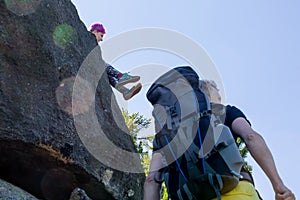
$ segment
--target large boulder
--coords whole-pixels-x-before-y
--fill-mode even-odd
[[[0,179],[0,199],[11,200],[39,200],[33,196],[25,191],[7,182]]]
[[[90,198],[107,200],[112,199],[141,199],[144,176],[133,142],[129,134],[106,76],[100,48],[97,43],[94,36],[89,32],[81,21],[73,4],[68,0],[0,0],[0,154],[0,178],[9,182],[19,187],[40,199],[49,199],[53,200],[68,199],[75,188],[82,188]]]

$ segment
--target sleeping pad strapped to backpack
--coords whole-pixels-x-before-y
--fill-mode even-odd
[[[154,151],[159,152],[163,155],[164,168],[159,170],[162,174],[162,178],[155,177],[156,182],[165,182],[168,190],[169,198],[183,200],[187,199],[192,200],[208,200],[216,197],[221,200],[221,194],[228,192],[238,185],[240,175],[240,171],[244,163],[229,128],[222,123],[218,115],[224,114],[225,110],[224,106],[220,104],[212,106],[207,97],[199,88],[199,78],[196,72],[190,66],[185,66],[172,69],[157,79],[151,86],[147,93],[147,98],[153,106],[153,116],[155,120],[155,128]]]

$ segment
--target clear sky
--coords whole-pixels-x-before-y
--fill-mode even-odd
[[[299,177],[300,165],[297,144],[300,139],[298,126],[300,109],[297,105],[300,101],[299,91],[300,87],[298,82],[300,71],[299,55],[300,49],[300,29],[299,25],[300,13],[300,1],[293,0],[287,1],[274,0],[270,1],[240,1],[236,0],[218,1],[188,0],[184,1],[158,0],[147,1],[139,0],[111,0],[107,1],[85,0],[71,0],[77,8],[80,18],[87,28],[94,22],[102,22],[107,30],[104,40],[108,40],[128,31],[151,27],[172,30],[188,37],[203,47],[214,63],[221,77],[225,92],[226,102],[241,108],[251,122],[254,129],[264,137],[273,154],[279,172],[286,185],[292,189],[296,197],[300,197],[299,187],[300,189]],[[139,66],[156,63],[156,65],[173,66],[184,63],[185,61],[162,51],[145,50],[123,55],[112,64],[122,71],[129,71]],[[274,194],[270,182],[253,160],[248,158],[249,163],[254,167],[254,176],[257,188],[265,200],[274,199]],[[146,82],[140,94],[128,103],[129,112],[139,112],[147,116],[151,112],[141,105],[149,105],[145,97],[147,85]],[[153,40],[149,34],[147,40]]]

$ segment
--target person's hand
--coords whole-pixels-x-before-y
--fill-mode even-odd
[[[282,186],[278,186],[275,190],[275,199],[278,200],[294,200],[296,199],[294,195],[291,190],[290,190],[284,185],[280,185]]]

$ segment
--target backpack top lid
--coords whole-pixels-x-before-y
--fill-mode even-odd
[[[160,90],[156,90],[160,87],[165,87],[171,83],[181,78],[181,79],[185,79],[190,84],[192,88],[198,88],[199,86],[199,77],[197,73],[189,66],[180,66],[172,69],[167,72],[158,78],[151,86],[146,94],[147,98],[151,103],[153,105],[158,103],[160,98],[161,98]]]

